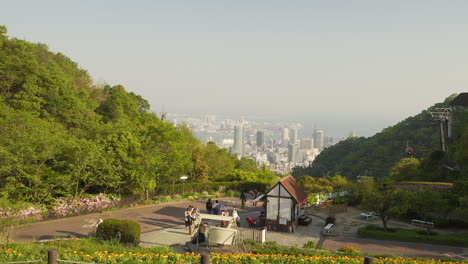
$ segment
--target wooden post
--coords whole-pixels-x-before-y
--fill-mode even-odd
[[[205,252],[201,253],[201,262],[199,263],[204,264],[210,264],[210,253],[208,252]]]
[[[57,258],[58,252],[57,254],[57,249],[49,249],[48,252],[48,264],[57,264]]]
[[[365,256],[364,259],[364,264],[373,264],[373,262],[374,258],[371,256]]]

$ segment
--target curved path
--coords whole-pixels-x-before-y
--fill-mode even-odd
[[[59,219],[35,223],[16,228],[13,241],[23,242],[72,237],[85,237],[94,232],[96,228],[97,219],[116,218],[137,220],[141,225],[143,243],[145,239],[159,242],[154,244],[164,244],[163,237],[158,235],[170,232],[185,234],[183,227],[183,217],[185,208],[190,204],[198,207],[204,212],[204,201],[184,201],[137,207],[73,217]],[[387,241],[346,237],[321,237],[317,229],[323,228],[317,220],[311,225],[298,230],[295,234],[272,232],[267,232],[267,240],[274,240],[285,246],[301,246],[306,242],[311,240],[327,249],[334,250],[350,245],[360,248],[364,252],[370,252],[378,254],[388,254],[400,256],[442,258],[452,257],[460,259],[468,259],[468,248],[433,245],[405,242]],[[248,207],[244,210],[240,209],[240,213],[243,217],[249,215],[256,216],[262,207]],[[234,203],[239,207],[238,199],[221,199],[231,210]],[[182,243],[188,240],[187,236],[181,235]]]
[[[23,242],[43,240],[57,238],[80,237],[85,237],[92,233],[96,230],[96,224],[99,219],[115,218],[135,220],[141,224],[141,232],[146,233],[160,230],[184,224],[184,212],[188,205],[198,206],[202,212],[205,210],[205,201],[185,201],[181,202],[171,202],[153,205],[142,206],[98,213],[39,222],[18,227],[15,231],[13,238],[14,241]],[[231,211],[233,208],[228,205],[232,204],[235,199],[218,199],[224,202]],[[240,210],[241,212],[246,210]]]

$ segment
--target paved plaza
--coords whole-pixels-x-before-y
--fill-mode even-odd
[[[13,240],[23,242],[75,237],[85,237],[95,232],[97,220],[111,218],[137,220],[141,225],[141,246],[146,247],[163,246],[174,246],[179,248],[191,239],[183,223],[184,211],[189,204],[197,206],[204,212],[205,201],[183,201],[137,207],[73,217],[70,217],[31,224],[17,228]],[[293,246],[302,247],[307,241],[312,241],[328,250],[336,250],[345,246],[353,246],[360,248],[362,252],[369,252],[377,254],[388,254],[411,257],[428,257],[433,258],[452,257],[468,259],[468,248],[461,247],[443,246],[405,242],[387,241],[357,238],[356,233],[357,228],[370,222],[379,223],[378,219],[366,220],[359,217],[360,211],[351,207],[345,214],[337,214],[337,223],[330,235],[324,236],[321,232],[324,226],[323,215],[312,216],[312,223],[307,226],[299,226],[294,233],[267,231],[266,241],[275,241],[284,246]],[[245,217],[249,216],[256,217],[262,209],[259,203],[259,207],[248,206],[244,209],[238,209],[242,220],[240,225],[246,227]],[[231,211],[233,206],[240,208],[239,199],[220,199]],[[398,226],[404,226],[404,223],[393,222],[392,224]]]

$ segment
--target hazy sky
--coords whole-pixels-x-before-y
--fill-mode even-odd
[[[324,0],[320,1],[258,1],[252,0],[226,1],[218,0],[118,1],[88,0],[72,1],[2,0],[0,7],[0,23],[8,27],[9,36],[47,44],[53,52],[62,52],[88,71],[96,82],[124,85],[127,90],[140,94],[150,102],[154,110],[161,111],[163,105],[166,112],[231,113],[300,116],[327,118],[335,122],[349,121],[355,118],[382,127],[417,113],[452,94],[467,91],[468,77],[468,1],[393,0],[385,1]]]

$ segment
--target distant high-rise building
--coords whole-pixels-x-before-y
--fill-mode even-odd
[[[323,132],[322,130],[318,130],[315,128],[313,137],[314,139],[314,148],[318,149],[320,151],[324,150],[323,149]]]
[[[326,148],[331,146],[334,145],[335,141],[334,143],[334,138],[331,136],[324,136],[323,139],[323,148]]]
[[[313,138],[302,138],[300,144],[300,149],[305,150],[312,150],[313,148]]]
[[[297,144],[289,144],[288,147],[288,162],[292,162],[296,163],[298,159],[299,153],[299,149]]]
[[[232,153],[236,153],[237,154],[241,157],[243,156],[244,140],[244,127],[242,123],[237,125],[234,128],[234,143],[232,151]]]
[[[296,128],[291,128],[289,131],[289,143],[292,144],[296,144],[300,143],[298,141],[298,129]]]
[[[282,142],[283,146],[288,146],[287,143],[288,145],[289,139],[289,128],[283,128],[282,133]]]
[[[214,115],[207,115],[206,114],[205,119],[208,124],[215,124],[216,122],[216,116]]]
[[[256,143],[258,147],[261,147],[265,145],[265,132],[261,130],[259,130],[258,132],[257,130],[256,137]]]

